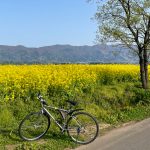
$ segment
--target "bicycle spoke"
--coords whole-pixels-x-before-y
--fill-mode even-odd
[[[19,127],[19,133],[21,137],[22,138],[26,140],[34,140],[38,139],[44,135],[47,131],[50,125],[50,121],[49,120],[46,116],[41,113],[32,113],[30,114],[26,117],[25,118],[21,123]]]
[[[73,116],[68,122],[68,126],[67,129],[68,127],[67,133],[68,131],[69,136],[71,136],[72,140],[76,142],[81,144],[85,144],[89,143],[95,139],[97,137],[98,133],[98,125],[95,119],[90,115],[86,113],[81,112],[83,113],[78,113],[74,115]]]

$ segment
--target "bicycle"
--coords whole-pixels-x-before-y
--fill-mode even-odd
[[[77,105],[77,102],[69,100],[66,101],[70,104],[70,108],[66,110],[61,108],[51,106],[47,104],[47,103],[39,93],[37,98],[40,100],[41,106],[41,110],[37,112],[33,112],[27,115],[21,122],[19,126],[19,136],[24,140],[30,141],[37,140],[44,136],[47,132],[49,128],[51,123],[51,119],[52,119],[62,132],[62,133],[67,132],[68,136],[71,137],[72,141],[73,141],[79,144],[87,144],[95,140],[98,135],[99,131],[99,126],[96,120],[93,116],[86,112],[81,111],[84,109],[72,109],[72,107]],[[53,110],[55,113],[58,112],[60,113],[62,121],[62,123],[61,123],[57,120],[55,118],[49,110]]]

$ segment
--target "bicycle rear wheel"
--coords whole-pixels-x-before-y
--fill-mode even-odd
[[[31,113],[24,118],[21,122],[19,126],[19,133],[20,137],[24,140],[31,141],[36,140],[40,138],[45,135],[48,130],[50,126],[50,120],[48,116],[44,114],[40,111],[41,112],[35,112]]]
[[[89,114],[84,112],[79,112],[77,113],[72,115],[69,119],[67,123],[67,132],[68,134],[74,142],[81,144],[87,144],[95,140],[98,135],[99,129],[98,123],[97,122],[95,118]]]

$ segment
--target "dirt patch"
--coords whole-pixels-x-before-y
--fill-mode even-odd
[[[7,150],[15,150],[15,148],[19,145],[6,145],[5,148]]]
[[[14,145],[16,144],[12,145],[7,145],[5,146],[5,150],[15,150],[19,145],[24,144],[22,143],[20,144],[18,144]],[[40,140],[39,140],[33,143],[39,144],[37,145],[42,145],[48,142],[43,139],[42,139]]]
[[[109,124],[101,123],[99,126],[101,131],[102,130],[108,128],[112,125]]]

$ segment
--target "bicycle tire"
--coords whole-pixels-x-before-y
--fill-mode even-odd
[[[27,115],[21,122],[19,126],[19,136],[24,140],[31,141],[40,139],[40,138],[46,134],[50,126],[50,118],[45,114],[40,111],[41,112],[33,112]]]
[[[79,144],[88,144],[95,140],[98,135],[99,131],[99,126],[96,120],[93,116],[88,113],[84,112],[78,112],[74,114],[68,119],[67,124],[67,132],[69,136],[70,136],[73,141]]]

